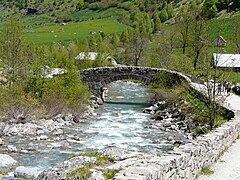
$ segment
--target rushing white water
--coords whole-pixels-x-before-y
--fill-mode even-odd
[[[42,170],[51,167],[58,163],[63,161],[72,154],[84,152],[95,151],[109,147],[119,147],[137,151],[145,151],[153,153],[159,153],[170,150],[173,147],[165,140],[168,134],[159,130],[160,129],[148,128],[149,120],[150,118],[148,114],[142,113],[144,108],[148,106],[151,99],[150,94],[147,87],[139,84],[122,82],[114,82],[116,83],[111,83],[109,93],[105,103],[100,108],[96,110],[97,116],[85,123],[76,124],[71,127],[67,127],[63,130],[65,134],[57,136],[53,134],[48,134],[48,140],[37,141],[35,137],[9,137],[5,139],[6,143],[15,145],[17,149],[28,150],[28,153],[10,153],[10,155],[19,161],[20,165],[40,168]],[[0,148],[0,153],[6,153],[5,148]]]

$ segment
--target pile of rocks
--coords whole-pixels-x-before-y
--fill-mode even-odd
[[[178,142],[179,144],[184,139],[189,138],[187,139],[191,139],[193,138],[189,135],[194,131],[195,127],[195,126],[187,121],[185,113],[180,109],[174,108],[174,107],[169,110],[165,101],[160,101],[162,102],[155,103],[154,105],[144,109],[144,113],[148,113],[151,114],[151,121],[149,121],[149,123],[148,127],[151,128],[155,128],[159,129],[163,131],[172,132],[174,132],[172,136],[169,136],[168,140],[174,141],[172,140],[174,140]]]

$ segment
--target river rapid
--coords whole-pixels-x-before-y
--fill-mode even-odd
[[[5,146],[0,146],[0,153],[8,154],[18,161],[20,166],[31,167],[37,167],[41,171],[62,162],[70,156],[78,153],[95,152],[101,149],[112,147],[116,147],[125,148],[130,150],[148,152],[156,154],[158,153],[167,152],[173,148],[171,144],[167,139],[170,134],[162,131],[157,128],[150,128],[150,115],[143,113],[145,107],[149,106],[152,96],[147,86],[135,83],[118,81],[110,84],[108,96],[106,98],[106,103],[95,110],[96,116],[84,123],[80,123],[73,126],[63,128],[63,133],[58,134],[48,133],[45,140],[39,140],[35,137],[27,136],[22,136],[4,137]],[[6,147],[8,145],[13,145],[17,148],[17,152],[7,152]],[[14,179],[12,173],[4,179]]]

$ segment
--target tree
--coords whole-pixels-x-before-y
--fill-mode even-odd
[[[129,43],[129,45],[127,51],[129,53],[129,57],[132,61],[132,63],[136,66],[138,66],[141,59],[143,55],[143,53],[146,47],[149,42],[149,37],[144,34],[144,32],[139,30],[140,29],[135,29],[133,33],[133,35]]]
[[[174,18],[174,11],[172,5],[172,3],[170,3],[169,5],[168,3],[166,10],[168,15],[168,19],[172,18],[173,16]]]
[[[159,19],[160,17],[161,22],[166,22],[164,21],[168,20],[168,14],[166,10],[167,9],[162,9],[164,10],[161,10],[159,14]]]
[[[203,6],[203,15],[208,18],[212,18],[215,17],[218,11],[216,4],[217,0],[205,0]]]
[[[83,8],[84,4],[84,0],[78,0],[78,2],[76,6],[77,11],[78,10],[81,10]]]
[[[200,55],[201,55],[202,49],[208,45],[207,35],[209,30],[208,26],[204,19],[197,14],[195,14],[195,17],[193,22],[192,23],[191,29],[192,45],[191,44],[193,51],[194,55],[193,62],[193,66],[194,70],[196,70]],[[193,15],[194,17],[194,14]]]
[[[240,24],[240,20],[237,18],[236,17],[233,21],[231,31],[231,35],[232,33],[231,39],[234,44],[234,51],[239,54],[240,54],[240,27],[239,29]]]
[[[153,16],[154,27],[153,32],[155,33],[159,31],[161,27],[161,21],[159,17],[157,12],[155,12]]]
[[[192,21],[192,17],[191,13],[187,12],[186,12],[181,16],[183,17],[182,26],[180,30],[181,38],[180,40],[182,45],[182,53],[185,54],[187,45],[188,45],[189,40],[190,26]]]
[[[118,36],[117,33],[114,32],[111,39],[111,43],[115,46],[119,44],[118,43],[120,42],[120,40]]]
[[[24,57],[24,48],[23,31],[23,27],[21,23],[15,18],[11,18],[9,22],[6,23],[2,38],[2,53],[1,55],[5,65],[6,65],[6,69],[8,82],[8,87],[10,87],[21,78],[22,73],[25,73],[25,65],[23,55]]]
[[[124,44],[129,42],[129,34],[128,29],[125,29],[122,33],[120,39],[122,43],[123,41],[123,45]]]

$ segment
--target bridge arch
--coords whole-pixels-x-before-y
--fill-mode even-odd
[[[120,80],[128,80],[126,79],[137,80],[143,82],[144,84],[148,84],[153,83],[150,81],[152,81],[151,79],[142,75],[136,74],[127,74],[119,75],[121,74],[113,76],[112,76],[108,78],[104,79],[99,82],[99,85],[105,86],[110,83]]]
[[[157,73],[162,72],[169,73],[183,80],[187,80],[188,82],[192,82],[191,81],[187,76],[175,71],[174,71],[158,68],[143,67],[137,66],[122,66],[120,67],[103,67],[86,69],[81,71],[80,74],[81,80],[88,83],[91,89],[92,93],[98,97],[102,97],[102,93],[103,93],[102,89],[108,84],[115,81],[129,79],[138,80],[146,84],[150,84],[154,82]]]

